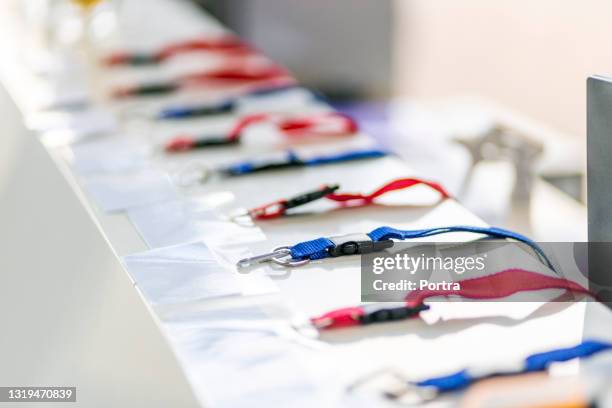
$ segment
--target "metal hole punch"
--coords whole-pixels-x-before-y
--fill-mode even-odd
[[[291,256],[291,249],[287,246],[282,246],[274,249],[272,252],[240,260],[236,263],[238,268],[248,268],[263,263],[270,262],[287,267],[296,267],[304,265],[310,262],[310,259],[294,260]]]

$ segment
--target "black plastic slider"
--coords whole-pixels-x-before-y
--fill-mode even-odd
[[[339,189],[339,185],[334,185],[328,186],[326,185],[316,191],[305,193],[287,200],[284,205],[286,209],[294,208],[315,201],[335,192],[335,191]]]
[[[211,137],[201,138],[196,140],[193,146],[195,148],[208,147],[225,146],[230,145],[234,145],[239,143],[239,139],[230,139],[224,136],[219,137]]]
[[[348,255],[364,254],[376,252],[392,247],[394,244],[392,240],[386,240],[375,242],[366,234],[351,234],[343,236],[329,238],[335,245],[327,250],[330,257],[336,257]]]
[[[134,89],[134,95],[153,95],[166,94],[174,91],[178,89],[180,85],[173,83],[160,83],[154,84],[141,85]]]
[[[414,307],[403,305],[394,307],[373,305],[369,307],[364,307],[365,311],[364,315],[360,316],[359,320],[362,325],[395,321],[407,319],[418,315],[421,311],[428,310],[429,306],[422,304]]]

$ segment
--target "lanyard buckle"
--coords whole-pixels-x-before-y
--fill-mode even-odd
[[[237,268],[248,268],[263,263],[272,262],[282,266],[295,267],[304,265],[311,261],[310,259],[294,260],[291,256],[291,249],[287,246],[276,247],[272,252],[264,254],[242,259],[237,262]]]
[[[328,249],[328,254],[332,257],[336,257],[348,255],[365,254],[384,250],[393,246],[393,241],[391,240],[373,241],[367,234],[361,233],[355,233],[329,238],[334,244],[334,246]]]

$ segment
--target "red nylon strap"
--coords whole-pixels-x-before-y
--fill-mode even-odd
[[[240,120],[229,133],[228,137],[232,140],[238,139],[243,131],[249,126],[258,123],[270,120],[274,121],[277,127],[287,136],[306,136],[310,135],[325,136],[353,135],[357,130],[357,124],[353,119],[346,115],[336,112],[325,112],[327,113],[312,114],[297,116],[283,118],[273,114],[259,114],[247,115]]]
[[[287,200],[280,200],[252,209],[248,211],[249,215],[254,219],[260,220],[264,220],[277,218],[283,215],[286,211],[285,204]]]
[[[188,52],[199,51],[218,52],[236,54],[240,55],[253,53],[253,50],[250,46],[240,39],[234,36],[221,36],[223,37],[204,39],[197,39],[169,45],[165,47],[156,54],[157,59],[162,61],[175,55]]]
[[[179,81],[184,86],[189,86],[209,83],[211,81],[238,82],[250,82],[276,79],[290,76],[288,72],[283,68],[277,65],[251,66],[243,64],[227,64],[227,66],[221,68],[215,69],[200,73],[183,76]]]
[[[550,289],[563,289],[570,293],[587,295],[597,299],[596,295],[587,289],[576,283],[563,278],[552,277],[521,269],[508,269],[486,276],[458,281],[462,288],[458,290],[419,290],[411,291],[406,298],[406,307],[413,307],[419,306],[427,299],[433,297],[454,295],[470,299],[498,299],[522,292]],[[332,311],[311,319],[312,324],[321,329],[333,329],[360,325],[360,317],[364,316],[366,312],[363,308],[357,306],[339,309]]]
[[[407,178],[395,180],[386,184],[370,195],[355,194],[335,193],[326,195],[325,198],[339,202],[358,201],[354,206],[365,206],[371,204],[375,198],[382,196],[388,192],[409,188],[413,186],[421,184],[429,186],[440,193],[444,199],[450,196],[443,187],[437,183],[427,181],[416,178]],[[252,218],[259,220],[264,220],[278,218],[285,214],[286,209],[283,205],[287,200],[280,200],[255,208],[249,211]]]
[[[358,126],[354,119],[347,115],[337,112],[327,112],[318,114],[301,117],[289,118],[279,121],[278,126],[280,130],[288,136],[300,137],[314,134],[322,136],[331,136],[352,135],[358,131]]]
[[[283,133],[288,136],[305,136],[309,135],[318,136],[329,136],[352,135],[357,131],[357,126],[354,120],[346,115],[335,112],[327,112],[322,114],[306,115],[286,118],[278,117],[278,115],[261,113],[257,114],[247,115],[241,118],[228,133],[228,141],[237,141],[241,136],[245,129],[254,124],[272,120]],[[196,139],[190,136],[182,135],[169,140],[164,149],[169,152],[182,152],[190,150],[196,145]]]
[[[167,45],[157,52],[152,54],[152,58],[161,62],[173,56],[183,53],[198,51],[225,53],[238,56],[250,55],[255,52],[253,48],[240,39],[234,36],[221,36],[217,38],[201,38],[179,42]],[[117,52],[111,54],[103,59],[103,63],[110,66],[126,64],[131,60],[139,55],[128,52]]]
[[[176,136],[166,143],[163,149],[167,152],[177,153],[178,152],[184,152],[188,151],[192,149],[196,143],[196,141],[193,137],[189,136]]]
[[[503,298],[520,292],[549,289],[564,289],[569,292],[579,294],[585,294],[593,297],[597,297],[591,291],[572,281],[562,278],[548,276],[533,272],[521,269],[508,269],[491,275],[459,281],[461,288],[458,290],[417,290],[410,292],[406,298],[406,302],[410,306],[422,304],[424,300],[432,297],[456,295],[464,298],[475,299],[490,299]]]
[[[449,198],[450,194],[438,183],[420,179],[418,178],[404,178],[402,179],[398,179],[386,184],[369,195],[345,193],[336,193],[326,196],[328,199],[339,202],[359,201],[363,203],[362,205],[370,204],[377,198],[389,192],[405,189],[417,185],[426,185],[439,192],[443,199]]]
[[[361,307],[358,306],[354,307],[350,307],[338,309],[310,319],[311,323],[316,327],[320,329],[332,329],[355,326],[360,324],[359,318],[365,314],[365,310]]]
[[[234,140],[239,139],[243,131],[248,127],[254,124],[263,122],[267,120],[271,117],[269,114],[254,114],[250,115],[247,115],[240,119],[237,123],[231,130],[228,135],[229,140]]]

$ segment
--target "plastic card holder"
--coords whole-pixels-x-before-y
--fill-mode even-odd
[[[206,245],[202,243],[192,243],[192,244],[170,247],[127,256],[122,259],[130,275],[149,303],[153,305],[182,303],[241,294],[241,290],[234,274],[220,266]]]
[[[207,245],[201,242],[194,242],[187,244],[161,248],[127,256],[122,259],[130,275],[147,300],[152,305],[168,305],[188,303],[229,296],[254,295],[271,293],[279,290],[266,276],[261,274],[239,275],[219,263]]]
[[[70,162],[75,171],[81,175],[87,175],[99,173],[118,173],[139,170],[145,168],[148,164],[151,153],[151,149],[144,144],[131,140],[126,140],[124,135],[110,138],[89,141],[72,145],[67,155]]]
[[[224,221],[220,219],[217,213],[200,200],[196,199],[190,200],[179,200],[157,203],[128,210],[128,216],[149,247],[154,248],[191,242],[199,240],[212,244],[221,245],[229,243],[237,245],[265,240],[265,235],[258,227],[246,228],[242,227],[230,221]]]
[[[174,200],[179,198],[175,188],[167,174],[160,171],[152,170],[144,170],[139,172],[120,174],[97,175],[85,178],[84,185],[91,196],[101,209],[106,212],[114,212],[124,210],[129,208],[147,205],[159,202]]]
[[[310,375],[300,362],[297,352],[303,350],[295,344],[272,333],[260,330],[186,327],[175,323],[171,324],[165,323],[164,327],[177,352],[178,358],[182,362],[193,388],[205,405],[217,408],[235,408],[255,406],[310,408],[332,406],[323,401]]]

